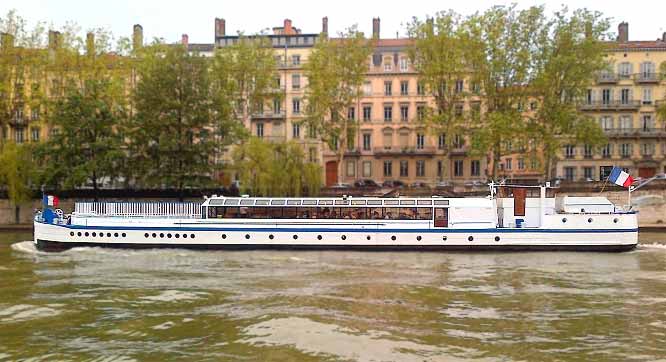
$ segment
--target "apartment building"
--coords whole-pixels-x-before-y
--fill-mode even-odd
[[[605,180],[613,166],[620,166],[633,175],[646,178],[666,171],[666,122],[657,115],[657,108],[664,105],[666,97],[666,78],[660,70],[666,62],[666,32],[660,39],[652,41],[629,41],[629,24],[621,23],[618,28],[618,39],[609,45],[608,55],[611,67],[599,74],[594,85],[590,87],[579,109],[597,119],[609,142],[602,147],[596,148],[589,145],[565,145],[556,169],[557,175],[563,179],[575,181],[586,180]]]

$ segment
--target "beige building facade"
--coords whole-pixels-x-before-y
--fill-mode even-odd
[[[629,24],[621,23],[618,29],[618,39],[610,45],[608,52],[610,66],[608,70],[599,74],[595,84],[589,88],[580,108],[580,112],[585,112],[598,121],[608,139],[608,144],[600,148],[595,148],[589,145],[565,145],[556,169],[557,175],[563,179],[573,181],[605,180],[613,166],[620,166],[634,176],[648,178],[660,173],[666,172],[666,122],[656,114],[658,107],[663,106],[666,98],[666,78],[660,70],[666,62],[666,33],[657,41],[629,41]]]

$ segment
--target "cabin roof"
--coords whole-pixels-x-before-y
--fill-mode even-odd
[[[327,197],[319,198],[275,198],[253,197],[219,197],[215,196],[207,199],[201,206],[224,206],[235,207],[240,206],[245,207],[258,206],[267,207],[271,206],[282,207],[395,207],[427,207],[440,206],[479,207],[489,207],[491,204],[491,200],[487,198],[443,198],[439,197],[391,198],[355,197],[339,198]]]

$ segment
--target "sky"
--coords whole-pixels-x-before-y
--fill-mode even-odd
[[[629,40],[656,40],[666,29],[666,1],[641,0],[629,1],[608,0],[604,1],[583,0],[535,1],[486,1],[478,0],[450,1],[442,0],[432,1],[409,0],[405,1],[337,0],[330,1],[302,0],[277,1],[229,0],[108,0],[104,1],[84,0],[4,0],[0,2],[0,16],[4,16],[10,9],[14,9],[32,24],[36,21],[43,20],[58,27],[69,21],[74,21],[84,30],[101,27],[111,30],[115,36],[130,36],[133,24],[142,24],[146,41],[158,37],[173,42],[179,41],[182,34],[188,34],[190,43],[213,43],[215,17],[225,18],[227,35],[240,31],[250,34],[281,25],[286,17],[291,19],[294,26],[306,33],[317,33],[321,31],[321,18],[327,16],[329,20],[329,33],[337,33],[354,24],[367,34],[372,33],[372,18],[378,16],[381,20],[381,38],[391,38],[405,35],[405,24],[414,16],[421,18],[439,11],[451,9],[463,14],[481,11],[493,5],[507,5],[515,2],[521,8],[537,5],[545,5],[548,11],[554,11],[565,5],[572,9],[582,7],[601,11],[611,19],[612,30],[616,32],[618,23],[622,21],[629,22]]]

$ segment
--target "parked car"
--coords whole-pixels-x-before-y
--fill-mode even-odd
[[[405,187],[405,186],[404,182],[397,180],[385,180],[382,185],[383,187],[394,188],[401,188]]]
[[[330,188],[337,189],[349,188],[351,187],[350,184],[346,183],[338,183],[331,186],[330,187]]]
[[[426,183],[418,181],[419,182],[415,182],[411,184],[410,183],[410,187],[415,188],[426,188],[429,186]]]
[[[354,184],[355,187],[362,188],[378,188],[381,186],[374,181],[375,180],[367,179],[358,179]]]
[[[437,183],[435,187],[440,188],[450,187],[453,186],[451,182],[447,181],[441,181]]]

